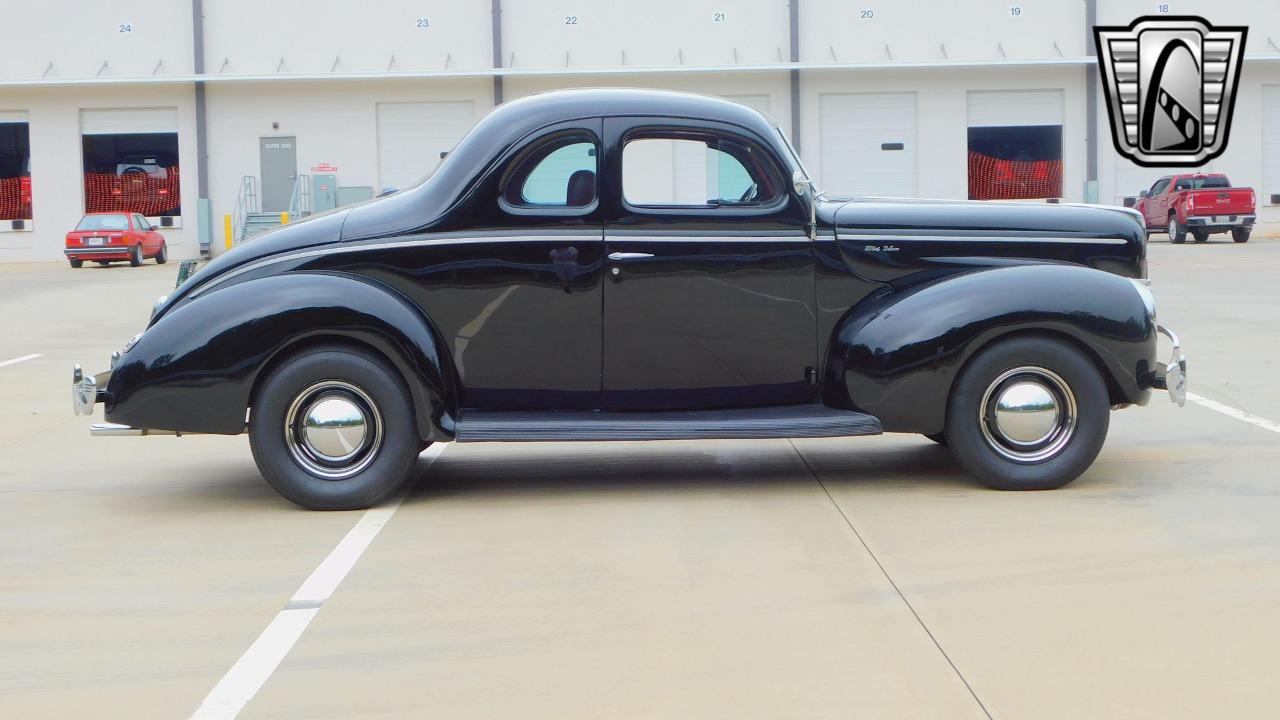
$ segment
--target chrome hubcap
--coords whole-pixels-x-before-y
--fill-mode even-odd
[[[381,445],[382,423],[377,407],[367,393],[353,384],[335,380],[326,380],[311,385],[296,396],[286,415],[285,435],[288,448],[295,461],[309,472],[325,479],[344,479],[361,471],[373,461]]]
[[[1007,371],[995,379],[985,393],[982,401],[980,422],[984,438],[995,451],[1008,459],[1022,463],[1042,462],[1056,456],[1068,444],[1076,426],[1076,401],[1070,389],[1061,377],[1044,368],[1026,366]]]
[[[324,460],[338,462],[347,459],[361,448],[367,435],[367,420],[360,407],[354,402],[338,395],[326,395],[311,404],[303,415],[301,429],[302,441],[311,451]]]

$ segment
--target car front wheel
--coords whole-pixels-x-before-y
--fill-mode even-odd
[[[166,263],[168,259],[167,250],[167,244],[162,244],[158,252],[155,257],[156,263],[161,265]]]
[[[266,481],[284,497],[306,508],[328,510],[362,509],[372,506],[398,489],[410,475],[420,448],[408,392],[396,371],[380,357],[359,349],[335,346],[307,350],[275,369],[256,393],[249,426],[250,445],[257,464]]]
[[[1053,338],[1028,336],[1001,341],[982,351],[969,362],[958,377],[949,400],[945,434],[947,444],[962,467],[985,485],[1000,490],[1041,490],[1062,487],[1084,472],[1099,454],[1108,432],[1110,404],[1106,383],[1090,358],[1067,342]]]

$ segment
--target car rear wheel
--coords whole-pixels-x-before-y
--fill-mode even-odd
[[[137,267],[141,265],[143,261],[143,255],[141,245],[134,245],[130,255],[129,262],[132,267]]]
[[[1243,243],[1248,242],[1251,232],[1251,228],[1240,227],[1242,228],[1233,228],[1231,231],[1233,241],[1237,243]]]
[[[1195,243],[1202,243],[1207,242],[1209,237],[1207,232],[1194,232],[1192,233]]]
[[[1073,480],[1091,465],[1105,441],[1109,424],[1110,401],[1105,382],[1093,362],[1074,346],[1057,339],[1030,336],[1001,341],[982,351],[967,364],[951,390],[945,434],[949,447],[961,466],[986,486],[1003,490],[1039,490],[1059,488]]]
[[[157,254],[155,258],[156,263],[161,265],[166,263],[168,258],[167,253],[167,244],[162,243],[161,247]]]
[[[70,258],[69,263],[72,268],[81,268],[84,262],[82,259],[74,258]]]
[[[1177,220],[1176,216],[1170,216],[1168,227],[1168,234],[1171,242],[1175,244],[1181,244],[1185,242],[1186,238],[1186,232],[1185,228],[1181,227]]]
[[[256,463],[267,482],[284,497],[309,509],[342,510],[369,508],[396,490],[408,479],[421,448],[415,429],[413,408],[398,373],[382,359],[366,351],[343,347],[324,347],[305,351],[272,371],[255,396],[249,428],[250,444]]]

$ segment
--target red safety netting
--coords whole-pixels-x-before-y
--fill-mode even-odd
[[[85,212],[133,212],[148,216],[163,215],[178,208],[180,204],[179,166],[166,168],[150,167],[147,172],[111,173],[84,173]]]
[[[1062,194],[1062,160],[1017,161],[994,158],[980,153],[970,152],[968,163],[969,198],[980,200],[1013,199],[1036,199],[1059,198]]]
[[[29,176],[0,178],[0,220],[32,219],[31,200],[31,181]]]

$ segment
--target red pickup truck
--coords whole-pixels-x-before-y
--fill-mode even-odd
[[[1184,243],[1189,232],[1196,242],[1205,242],[1210,234],[1229,231],[1236,243],[1247,242],[1256,219],[1255,209],[1256,195],[1249,187],[1232,187],[1226,175],[1218,173],[1195,173],[1166,176],[1156,181],[1150,189],[1142,191],[1135,207],[1144,217],[1149,231],[1166,231],[1174,244]]]

